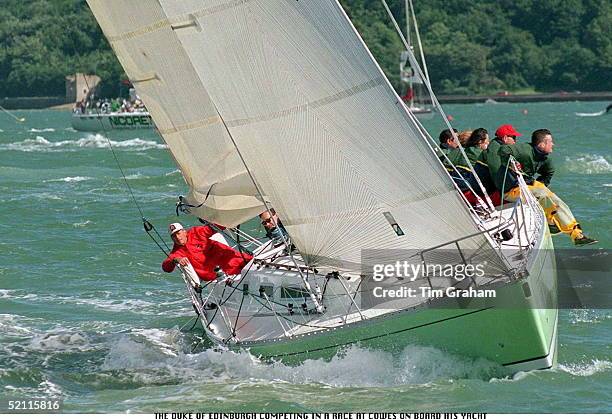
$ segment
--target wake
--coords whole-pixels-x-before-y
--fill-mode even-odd
[[[606,110],[600,110],[602,111],[591,113],[583,113],[575,112],[575,115],[581,117],[593,117],[602,116],[606,114],[607,113]]]

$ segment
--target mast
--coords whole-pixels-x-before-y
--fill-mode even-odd
[[[427,66],[425,59],[421,41],[420,34],[418,28],[418,24],[416,18],[416,16],[412,2],[412,0],[407,0],[410,5],[410,10],[412,15],[419,51],[423,69],[426,80],[429,82],[429,76]],[[407,41],[410,46],[410,39],[408,36]]]
[[[405,0],[405,6],[406,28],[406,38],[409,48],[412,48],[411,40],[410,35],[410,18],[409,0]],[[413,109],[414,105],[414,98],[413,85],[412,74],[408,79],[408,91],[410,94],[410,99],[409,108]]]

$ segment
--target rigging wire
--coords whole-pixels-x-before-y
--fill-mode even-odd
[[[6,109],[4,107],[0,106],[0,110],[10,116],[18,122],[23,123],[21,122],[25,122],[26,119],[23,117],[19,117],[14,114]]]
[[[235,148],[239,157],[241,160],[252,182],[268,213],[271,213],[270,208],[264,197],[263,193],[255,179],[255,178],[247,164],[225,120],[221,115],[215,104],[213,103],[216,112]],[[310,297],[318,311],[321,313],[325,310],[322,305],[318,300],[314,293],[313,293],[310,285],[299,268],[299,266],[294,257],[287,239],[284,234],[281,234],[281,238],[286,247],[288,254],[298,271],[299,274]],[[279,228],[273,217],[272,219],[275,228]]]
[[[453,135],[454,138],[457,139],[452,127],[441,106],[431,86],[429,79],[424,74],[408,44],[405,37],[400,28],[386,0],[381,0],[381,1],[403,44],[408,52],[408,56],[411,64],[417,72],[419,76],[423,81],[429,92],[433,104],[441,115],[447,127]],[[462,156],[473,174],[479,186],[482,191],[489,210],[491,213],[495,213],[495,208],[481,181],[468,158],[462,145],[457,140]]]
[[[140,217],[143,223],[143,227],[148,236],[149,236],[163,253],[167,256],[169,255],[170,248],[159,232],[152,223],[147,220],[141,207],[127,178],[110,139],[109,133],[103,123],[99,109],[96,109],[95,115],[100,124],[101,129],[107,142],[121,175],[126,187],[128,194],[131,198],[140,215]],[[165,250],[151,233],[153,230],[159,239],[164,244]],[[85,77],[85,83],[87,87],[88,95],[91,90],[87,77]]]

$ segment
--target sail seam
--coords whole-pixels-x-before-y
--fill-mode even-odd
[[[159,133],[163,135],[168,134],[172,134],[186,131],[198,128],[206,127],[218,124],[221,124],[221,119],[217,114],[208,118],[201,120],[185,124],[175,126],[172,128],[162,129],[158,129]]]
[[[364,208],[363,210],[336,212],[332,214],[327,214],[314,217],[302,218],[284,218],[282,223],[286,226],[290,226],[323,222],[326,220],[336,220],[339,218],[345,218],[351,216],[362,216],[371,215],[372,208]],[[421,202],[431,198],[441,196],[451,192],[455,192],[454,188],[449,187],[449,189],[443,190],[440,188],[435,188],[421,194],[410,199],[404,199],[388,203],[384,208],[379,206],[380,212],[387,211],[391,208],[395,209],[404,205],[417,202]]]
[[[186,14],[169,19],[163,19],[156,22],[131,31],[122,33],[117,35],[106,36],[109,42],[132,39],[174,24],[179,24],[183,23],[187,20],[192,20],[193,17],[203,17],[212,15],[241,5],[254,0],[234,0],[214,7],[199,10],[199,11],[188,14]]]
[[[145,26],[144,26],[132,31],[126,32],[116,35],[107,35],[108,42],[122,41],[127,40],[141,36],[145,35],[148,33],[156,31],[165,27],[170,26],[171,22],[167,19],[164,19]]]
[[[384,81],[383,77],[377,77],[361,84],[352,87],[315,101],[274,112],[270,114],[257,117],[238,119],[226,122],[227,127],[235,127],[258,122],[269,121],[305,111],[309,109],[315,109],[366,91],[373,88],[383,85]]]

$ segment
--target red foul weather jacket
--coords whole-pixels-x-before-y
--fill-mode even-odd
[[[162,263],[162,269],[166,272],[172,272],[175,267],[174,258],[187,257],[201,280],[204,281],[210,281],[216,278],[214,270],[216,266],[220,266],[223,271],[230,275],[238,274],[247,262],[252,259],[252,255],[242,254],[228,246],[209,238],[216,233],[210,226],[196,226],[191,228],[187,232],[187,242],[184,246],[175,244],[169,256]]]

